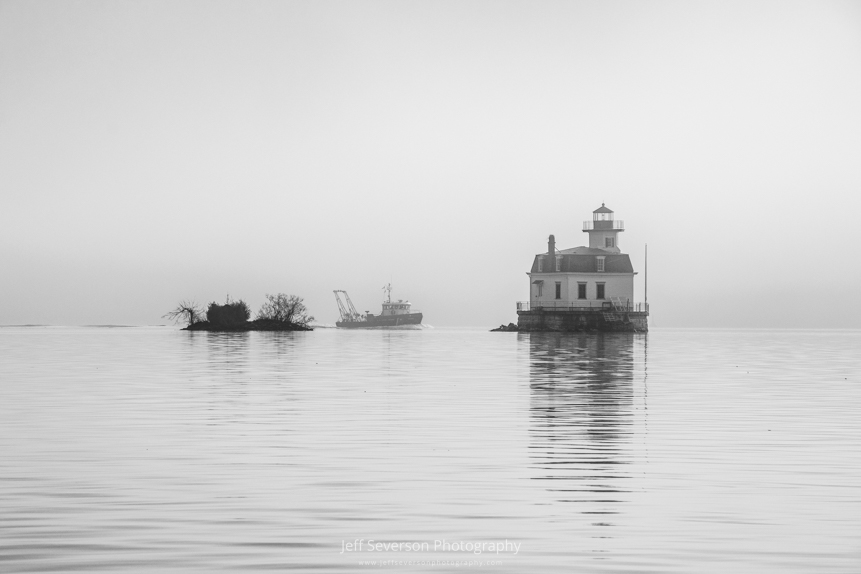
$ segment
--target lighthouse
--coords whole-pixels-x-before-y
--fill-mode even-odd
[[[588,234],[589,245],[561,250],[557,248],[555,235],[548,236],[547,252],[537,254],[528,273],[530,300],[517,303],[519,331],[646,331],[648,312],[647,304],[634,301],[634,286],[635,272],[628,254],[622,252],[619,246],[619,234],[624,231],[624,222],[615,219],[613,211],[603,204],[593,211],[591,220],[583,221],[582,231]]]

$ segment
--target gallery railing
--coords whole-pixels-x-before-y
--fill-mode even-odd
[[[624,231],[624,221],[620,220],[600,220],[596,221],[583,221],[583,231],[600,230],[619,230]]]

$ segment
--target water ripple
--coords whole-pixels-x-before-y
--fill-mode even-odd
[[[655,331],[649,334],[524,334],[442,329],[350,332],[326,328],[310,333],[188,333],[162,328],[8,328],[0,329],[0,568],[5,572],[356,571],[360,560],[414,560],[416,565],[391,568],[439,572],[460,568],[430,565],[430,560],[499,561],[493,572],[591,572],[857,572],[861,557],[857,535],[861,530],[861,331]],[[435,550],[434,543],[507,541],[520,543],[518,554]],[[429,543],[429,550],[368,552],[368,542]],[[362,539],[363,551],[345,551],[345,544]]]

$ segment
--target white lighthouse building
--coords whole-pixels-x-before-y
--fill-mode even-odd
[[[621,252],[619,245],[619,234],[624,231],[624,223],[614,219],[614,212],[603,204],[593,212],[592,220],[583,222],[583,230],[589,237],[589,245],[560,250],[556,249],[555,236],[549,235],[547,252],[536,255],[528,275],[530,300],[518,303],[518,323],[522,330],[645,330],[647,312],[645,305],[634,303],[634,271],[629,255]]]

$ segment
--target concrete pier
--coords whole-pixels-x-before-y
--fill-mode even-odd
[[[518,330],[528,332],[552,331],[559,332],[648,332],[648,311],[605,311],[597,309],[547,309],[539,308],[530,310],[518,310]]]

